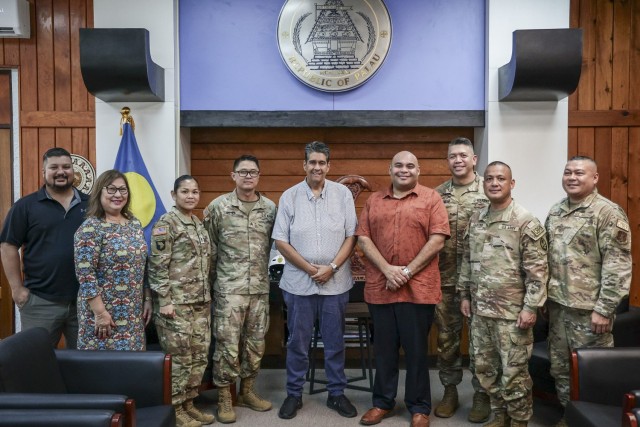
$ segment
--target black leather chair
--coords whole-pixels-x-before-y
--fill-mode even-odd
[[[533,382],[533,392],[535,396],[546,399],[552,400],[557,399],[554,380],[550,373],[550,363],[547,340],[549,327],[548,321],[542,316],[538,315],[534,329],[534,343],[531,357],[529,363],[529,369]],[[640,309],[630,307],[628,297],[622,300],[618,307],[613,329],[614,343],[615,347],[640,347]]]
[[[122,427],[123,418],[122,414],[116,413],[106,410],[70,409],[0,409],[0,427],[111,427]]]
[[[11,409],[109,410],[124,414],[124,424],[130,426],[145,426],[162,427],[175,425],[175,415],[171,402],[171,357],[159,352],[54,350],[49,343],[47,331],[41,328],[34,328],[19,333],[0,341],[0,409],[6,410]]]
[[[68,393],[121,393],[135,400],[136,426],[141,427],[173,427],[175,423],[175,413],[171,403],[171,357],[161,352],[92,351],[56,350],[57,359]]]
[[[565,418],[569,427],[591,427],[616,426],[621,424],[623,418],[625,397],[630,390],[637,390],[640,385],[640,370],[638,366],[640,359],[640,347],[627,347],[625,348],[589,348],[577,349],[572,353],[571,368],[571,399],[565,410]]]

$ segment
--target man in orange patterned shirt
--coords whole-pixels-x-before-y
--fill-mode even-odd
[[[436,304],[441,301],[440,278],[438,266],[438,254],[450,234],[448,214],[440,196],[436,191],[418,184],[420,169],[417,158],[410,152],[404,151],[395,155],[390,166],[391,186],[370,196],[361,214],[357,231],[358,243],[365,256],[366,277],[365,300],[368,304],[375,330],[375,354],[376,372],[372,399],[373,407],[359,420],[362,425],[376,425],[393,410],[398,384],[399,347],[404,348],[407,370],[405,385],[405,403],[412,416],[411,427],[428,427],[431,408],[430,382],[427,359],[429,330],[432,323]]]

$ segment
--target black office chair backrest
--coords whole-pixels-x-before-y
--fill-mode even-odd
[[[122,394],[135,399],[137,408],[163,405],[163,381],[164,353],[152,351],[139,352],[135,351],[89,351],[57,350],[56,353],[61,372],[69,393],[83,393]],[[97,384],[95,391],[90,388],[91,384]],[[125,376],[129,381],[121,381]]]
[[[640,371],[638,367],[640,363],[640,347],[626,347],[622,348],[587,348],[577,349],[578,400],[615,406],[621,406],[624,394],[632,390],[637,389],[640,384]]]
[[[67,393],[47,330],[43,328],[33,328],[18,333],[0,341],[0,391],[14,393]]]

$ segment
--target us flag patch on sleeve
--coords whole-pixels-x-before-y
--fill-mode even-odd
[[[156,236],[165,235],[167,234],[167,228],[163,226],[162,227],[158,227],[153,229],[152,232],[152,236]]]

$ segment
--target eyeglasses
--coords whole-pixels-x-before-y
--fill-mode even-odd
[[[258,177],[260,173],[260,171],[258,170],[239,170],[234,172],[238,174],[242,177],[248,177],[246,176],[253,177]]]
[[[117,187],[112,185],[109,185],[102,188],[106,189],[107,193],[111,195],[113,195],[117,192],[119,192],[123,196],[128,194],[128,190],[126,186],[121,187]]]

